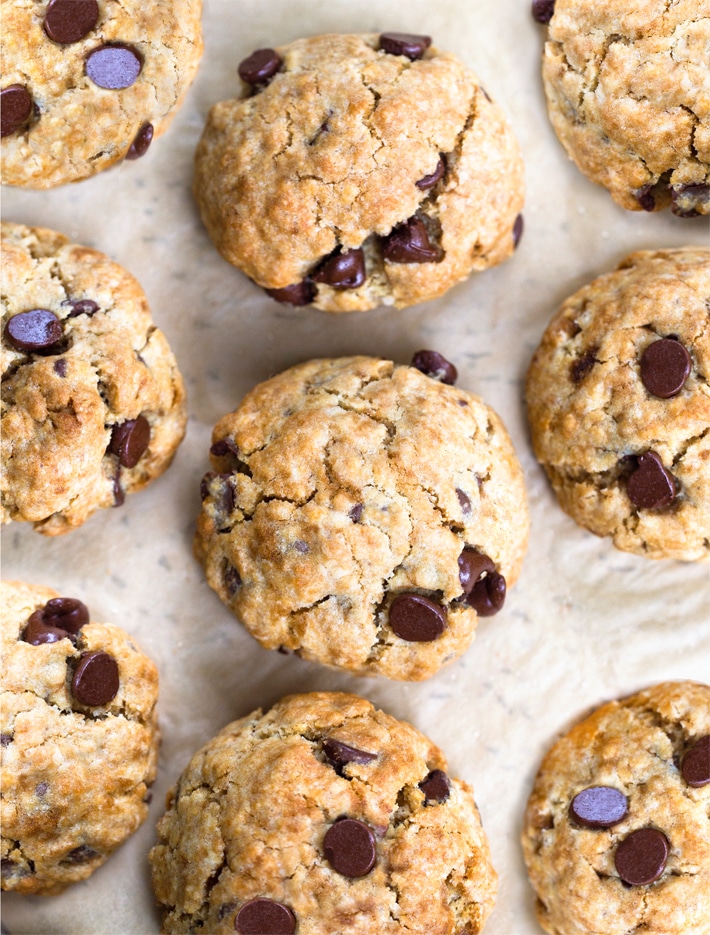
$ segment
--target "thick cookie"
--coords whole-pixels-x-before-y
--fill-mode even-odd
[[[516,581],[527,541],[528,518],[522,473],[503,423],[478,397],[432,378],[415,368],[365,356],[302,363],[256,387],[213,431],[212,467],[202,482],[203,505],[194,546],[212,588],[263,646],[359,672],[412,680],[425,679],[469,647],[479,615],[493,615],[501,608],[507,585]],[[451,381],[456,370],[439,355],[424,351],[415,361]]]
[[[168,811],[158,824],[158,844],[150,853],[155,893],[164,910],[163,932],[257,935],[332,935],[338,931],[356,935],[454,935],[479,933],[493,907],[497,882],[471,787],[446,775],[447,762],[440,750],[415,728],[378,710],[359,696],[336,693],[314,693],[287,697],[263,715],[260,710],[228,726],[193,757],[168,798]]]
[[[600,536],[611,536],[617,548],[653,558],[704,560],[710,555],[710,397],[706,388],[710,374],[710,250],[699,248],[634,252],[614,272],[601,276],[568,298],[550,324],[534,357],[527,378],[527,405],[534,447],[564,510],[579,523]]]
[[[100,252],[70,243],[65,236],[46,229],[3,223],[2,228],[2,522],[29,521],[44,535],[57,535],[82,524],[97,508],[122,505],[126,494],[142,488],[167,468],[185,431],[186,413],[183,382],[164,335],[154,326],[144,293],[131,275]]]
[[[201,0],[73,0],[2,0],[3,50],[1,103],[2,111],[2,183],[42,189],[86,178],[125,158],[134,159],[144,155],[153,138],[165,131],[194,77],[202,51]]]
[[[710,687],[697,682],[664,683],[628,698],[606,704],[576,726],[551,749],[543,761],[528,804],[522,842],[531,882],[537,893],[537,916],[544,930],[553,935],[628,935],[639,931],[664,935],[703,935],[710,933]]]
[[[673,213],[685,218],[710,213],[710,0],[642,0],[633,4],[610,0],[533,0],[534,16],[550,25],[543,61],[543,76],[551,123],[568,154],[589,179],[607,188],[617,203],[627,209],[653,211],[671,205]]]
[[[108,624],[90,623],[88,609],[77,599],[61,597],[51,589],[14,582],[2,583],[0,704],[2,771],[2,889],[27,894],[53,894],[90,875],[145,820],[157,763],[158,733],[155,708],[158,690],[157,669],[122,629]]]
[[[402,307],[437,297],[470,273],[499,263],[511,254],[522,231],[523,171],[518,145],[501,110],[490,100],[475,75],[450,54],[435,50],[426,36],[376,35],[330,35],[297,41],[283,48],[259,50],[242,63],[239,70],[244,83],[241,97],[214,105],[197,151],[194,189],[205,225],[220,253],[280,301],[335,312],[361,311],[384,304]]]

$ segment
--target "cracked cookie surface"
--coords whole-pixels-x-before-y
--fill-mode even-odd
[[[710,687],[696,682],[662,683],[630,697],[604,704],[555,744],[542,762],[527,808],[522,843],[529,874],[538,897],[537,913],[541,926],[552,935],[630,935],[637,932],[658,935],[707,935],[710,931]],[[622,853],[635,846],[625,842],[646,841],[636,852],[636,867],[654,855],[647,844],[661,833],[669,845],[667,853],[651,861],[651,875],[658,874],[655,880],[645,884],[623,881],[630,868]],[[601,788],[622,804],[616,813],[597,807],[595,814],[579,807],[580,795]]]
[[[79,608],[84,616],[80,630],[67,621],[80,602],[59,596],[53,589],[16,582],[2,582],[0,715],[1,723],[2,889],[23,894],[57,894],[70,884],[88,877],[147,818],[149,789],[156,775],[158,736],[156,712],[158,677],[156,668],[122,629],[109,624],[91,623],[85,606]],[[91,697],[91,690],[102,692],[108,680],[86,666],[98,655],[111,657],[117,665],[118,678],[101,697]],[[35,642],[64,624],[73,631],[53,633],[54,642]],[[83,661],[85,682],[75,676]]]
[[[124,269],[96,250],[70,243],[64,235],[46,229],[3,223],[2,374],[2,522],[29,521],[42,534],[55,535],[80,525],[98,508],[122,504],[126,494],[140,489],[166,470],[185,432],[186,411],[183,381],[164,335],[153,323],[145,296],[136,280]]]
[[[708,560],[710,548],[710,250],[699,248],[634,252],[615,271],[598,278],[570,297],[550,323],[529,368],[526,395],[535,455],[544,466],[562,508],[580,524],[600,536],[610,536],[618,548],[652,558]],[[654,500],[656,485],[662,493]]]
[[[500,108],[489,99],[475,75],[450,54],[427,48],[417,59],[380,50],[379,35],[328,35],[298,41],[274,51],[281,63],[267,84],[246,85],[242,97],[214,105],[197,151],[194,189],[207,230],[221,254],[265,289],[281,290],[305,284],[306,293],[281,299],[334,312],[360,311],[386,304],[402,307],[436,297],[471,273],[499,263],[511,254],[520,232],[513,229],[523,201],[523,167],[517,143]],[[422,223],[429,249],[415,261],[394,260],[386,249],[386,238],[396,228],[413,217]],[[353,250],[362,250],[363,274],[351,281],[324,273],[320,262]]]
[[[201,0],[175,0],[167,5],[156,0],[50,0],[2,0],[3,40],[2,90],[3,99],[2,184],[43,189],[89,177],[121,160],[141,156],[152,140],[166,130],[194,77],[202,51]]]
[[[645,0],[630,5],[612,0],[556,0],[543,59],[543,77],[551,122],[566,151],[585,175],[608,189],[615,201],[625,209],[653,211],[671,205],[674,213],[689,217],[710,212],[710,0]]]
[[[412,680],[425,679],[466,650],[474,636],[478,613],[496,612],[464,600],[462,560],[475,562],[474,579],[516,581],[527,542],[528,518],[523,476],[506,430],[494,412],[473,394],[436,381],[414,368],[367,356],[313,361],[298,365],[256,387],[213,431],[212,471],[205,476],[195,547],[211,587],[262,645],[358,672]],[[398,598],[405,617],[414,622],[415,633],[408,633],[391,623],[391,606]]]
[[[493,907],[497,883],[471,787],[446,775],[447,764],[441,751],[414,727],[380,711],[358,696],[336,692],[288,696],[264,714],[260,710],[227,726],[193,758],[168,796],[168,811],[158,824],[158,844],[150,853],[155,892],[164,912],[164,933],[296,932],[301,935],[422,933],[428,935],[477,935]],[[347,874],[366,868],[343,865],[345,849],[336,838],[347,818],[369,844],[368,870],[356,877]],[[293,927],[248,929],[243,922],[254,899],[278,904]]]

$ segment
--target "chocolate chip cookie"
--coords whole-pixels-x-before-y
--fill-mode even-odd
[[[134,159],[144,155],[153,139],[165,131],[194,77],[202,51],[201,0],[173,0],[168,4],[155,0],[2,0],[3,42],[2,85],[0,91],[3,184],[42,189],[86,178],[124,159]]]
[[[388,33],[380,35],[330,35],[301,40],[284,47],[257,50],[240,64],[241,95],[213,106],[197,151],[194,189],[205,225],[220,253],[279,301],[293,305],[311,305],[330,312],[362,311],[384,304],[402,307],[437,297],[474,270],[482,270],[510,256],[522,232],[523,168],[517,143],[500,108],[491,101],[476,76],[451,54],[434,50],[429,37]]]
[[[134,277],[96,250],[70,243],[64,235],[45,229],[2,223],[2,357],[2,522],[29,521],[44,535],[57,535],[80,525],[98,508],[123,505],[126,494],[140,489],[167,469],[185,431],[186,411],[183,381],[164,335],[154,326],[145,296]]]
[[[522,843],[530,877],[537,894],[537,916],[544,930],[555,935],[627,935],[632,932],[656,932],[668,935],[708,935],[710,931],[710,686],[691,682],[663,683],[633,696],[603,705],[556,743],[544,758],[528,804]]]
[[[78,599],[60,596],[52,589],[15,582],[3,582],[0,621],[2,642],[0,696],[2,783],[2,889],[27,894],[54,894],[91,874],[147,817],[150,786],[156,775],[158,734],[155,708],[158,690],[157,669],[122,629],[109,624],[91,623],[87,607]]]
[[[652,211],[668,207],[681,218],[710,214],[710,110],[708,103],[710,28],[710,0],[684,0],[672,3],[656,0],[631,5],[610,0],[534,0],[533,13],[540,22],[550,22],[543,63],[543,76],[550,118],[559,139],[580,170],[594,182],[607,188],[616,202],[626,209]]]
[[[451,935],[480,933],[496,899],[496,876],[470,786],[449,776],[442,752],[414,727],[386,714],[355,694],[315,693],[287,697],[264,714],[259,710],[229,725],[195,755],[168,796],[168,811],[158,824],[158,843],[150,853],[155,892],[164,912],[163,931],[170,934],[203,931],[213,933],[327,935],[340,931],[359,935]]]
[[[477,397],[452,385],[456,369],[440,355],[430,351],[415,355],[415,367],[367,357],[316,360],[296,366],[252,389],[236,411],[222,418],[213,431],[212,470],[204,478],[195,549],[212,588],[262,645],[354,671],[410,680],[425,679],[465,651],[473,637],[478,617],[497,613],[519,572],[527,540],[528,517],[522,473],[508,435],[496,414]]]
[[[598,278],[567,299],[548,327],[527,374],[527,401],[533,444],[564,510],[583,526],[600,536],[611,536],[617,548],[653,558],[707,560],[710,553],[710,398],[706,390],[710,371],[710,332],[707,313],[710,306],[710,250],[702,248],[634,252],[614,271]]]

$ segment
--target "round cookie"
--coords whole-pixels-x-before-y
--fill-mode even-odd
[[[550,26],[543,59],[543,77],[551,124],[568,154],[587,177],[608,189],[614,200],[625,209],[652,211],[671,206],[673,213],[684,218],[710,214],[710,70],[707,63],[710,44],[710,0],[642,0],[631,5],[617,0],[533,0],[533,15]]]
[[[617,548],[655,559],[707,560],[710,550],[710,398],[706,390],[710,371],[710,333],[707,326],[710,297],[710,250],[701,248],[634,252],[615,271],[600,277],[570,296],[550,323],[533,358],[527,378],[528,414],[536,457],[543,464],[563,509],[583,526],[600,536],[611,536]]]
[[[490,100],[477,77],[452,55],[432,48],[428,36],[372,35],[323,35],[274,49],[259,50],[240,64],[242,96],[213,106],[197,151],[194,189],[206,228],[220,253],[279,301],[295,305],[311,305],[330,312],[363,311],[383,304],[403,307],[437,297],[470,273],[496,264],[510,256],[522,232],[523,170],[518,145],[500,108]]]
[[[185,432],[186,412],[184,384],[164,335],[153,324],[145,295],[132,275],[98,251],[70,243],[64,235],[45,229],[2,223],[3,278],[2,317],[2,522],[29,521],[44,535],[57,535],[82,524],[99,507],[121,506],[126,494],[140,489],[166,470]]]
[[[494,903],[497,881],[471,787],[446,775],[447,763],[441,751],[416,729],[379,710],[355,694],[315,693],[288,696],[264,714],[258,710],[226,727],[192,759],[168,797],[168,811],[158,824],[158,843],[150,853],[155,893],[164,913],[164,933],[207,931],[211,933],[327,935],[346,931],[355,935],[418,935],[475,935],[481,931]]]
[[[43,189],[89,177],[125,158],[134,159],[143,155],[153,139],[167,128],[194,77],[202,51],[201,0],[79,0],[2,0],[3,54],[1,100],[2,112],[2,184]]]
[[[122,629],[108,624],[90,623],[88,609],[78,600],[60,596],[52,589],[15,582],[2,582],[0,707],[2,771],[2,889],[23,894],[57,894],[70,884],[88,877],[147,818],[150,786],[156,775],[158,736],[156,713],[158,678],[156,668]]]
[[[507,586],[516,581],[527,541],[528,519],[523,476],[509,438],[497,415],[477,397],[411,367],[367,356],[302,363],[254,388],[235,411],[221,419],[213,431],[212,471],[204,477],[195,548],[211,587],[263,646],[358,672],[409,680],[425,679],[466,650],[472,640],[478,617],[495,614],[502,606]],[[453,366],[432,352],[423,352],[444,363],[438,368],[414,358],[431,373],[450,373]]]
[[[708,935],[710,931],[710,686],[691,682],[664,683],[627,698],[605,704],[581,722],[553,746],[544,759],[527,806],[522,843],[530,878],[537,895],[537,917],[544,930],[553,935],[626,935],[633,931],[675,935]]]

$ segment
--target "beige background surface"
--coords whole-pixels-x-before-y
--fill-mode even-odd
[[[119,510],[106,511],[66,537],[48,540],[17,524],[2,530],[3,575],[49,585],[88,604],[94,619],[123,625],[158,663],[161,676],[162,758],[149,820],[94,877],[57,898],[4,898],[2,920],[13,934],[134,935],[159,932],[146,861],[166,791],[193,752],[227,722],[288,692],[329,688],[356,691],[429,734],[447,752],[451,771],[473,783],[500,877],[499,899],[486,935],[533,935],[538,932],[518,843],[521,815],[537,764],[554,735],[585,710],[606,699],[667,678],[710,680],[709,566],[655,563],[623,554],[575,526],[559,509],[531,452],[521,399],[525,369],[544,327],[561,300],[591,277],[610,269],[631,250],[708,242],[708,221],[625,213],[569,164],[545,118],[538,63],[545,32],[532,21],[527,0],[406,0],[206,0],[206,52],[195,85],[172,127],[140,161],[126,164],[88,181],[46,193],[4,191],[5,218],[53,227],[108,253],[136,275],[150,298],[155,319],[167,334],[186,378],[191,414],[187,437],[170,472]],[[458,365],[461,386],[479,393],[502,414],[525,468],[532,510],[532,539],[523,572],[501,615],[481,622],[478,638],[466,656],[425,683],[408,685],[356,678],[263,650],[246,634],[207,587],[190,550],[211,427],[255,383],[302,359],[363,352],[406,362],[421,347],[438,349]],[[428,33],[472,66],[508,114],[520,139],[527,165],[526,232],[513,260],[456,288],[439,301],[399,312],[386,309],[343,317],[277,306],[218,256],[199,222],[190,192],[192,155],[210,104],[237,92],[237,63],[254,49],[321,32],[388,30]]]

